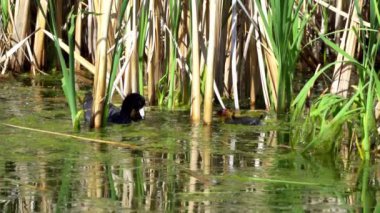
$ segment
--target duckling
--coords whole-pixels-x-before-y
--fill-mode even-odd
[[[250,125],[260,125],[261,123],[261,121],[264,117],[264,115],[260,115],[260,117],[252,117],[244,116],[240,117],[235,116],[235,113],[228,109],[221,109],[217,114],[225,118],[225,123],[229,124],[233,124]]]

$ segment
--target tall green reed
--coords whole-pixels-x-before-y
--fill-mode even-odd
[[[55,12],[55,5],[53,1],[49,0],[49,11],[50,9],[49,15],[50,19],[51,29],[53,31],[55,48],[57,52],[63,75],[62,82],[62,88],[69,106],[71,115],[72,123],[74,129],[80,129],[80,124],[79,119],[81,113],[78,113],[76,99],[75,81],[74,60],[74,38],[73,40],[75,25],[75,15],[71,14],[70,17],[70,28],[68,34],[69,46],[70,50],[69,59],[69,67],[68,67],[64,58],[62,50],[60,47],[58,39],[58,35],[55,17],[56,13]]]
[[[293,87],[292,83],[298,57],[301,50],[301,44],[303,36],[303,31],[305,28],[309,17],[299,17],[299,13],[304,0],[296,2],[295,0],[286,1],[270,0],[269,3],[270,11],[269,9],[266,17],[265,15],[261,1],[256,0],[259,12],[264,24],[267,35],[269,45],[272,49],[274,55],[277,61],[278,71],[279,72],[278,87],[277,108],[278,116],[282,117],[284,115],[289,111],[293,93]]]
[[[169,50],[170,54],[169,59],[168,74],[169,72],[169,81],[168,102],[168,108],[171,109],[174,107],[174,101],[175,79],[175,74],[177,66],[176,60],[177,56],[177,51],[174,43],[177,38],[178,33],[180,16],[181,12],[180,2],[176,0],[170,0],[169,4],[170,18],[169,16],[170,22],[170,28],[172,36],[172,38],[168,39],[169,41]]]
[[[362,127],[361,131],[363,135],[361,143],[361,147],[364,159],[369,161],[370,157],[370,153],[371,139],[377,135],[376,129],[375,114],[374,110],[375,100],[380,100],[380,83],[378,74],[375,65],[380,43],[380,36],[378,32],[380,21],[379,7],[380,3],[376,0],[370,0],[370,11],[369,16],[371,27],[372,29],[360,30],[359,43],[363,51],[363,57],[361,65],[363,65],[358,67],[359,75],[358,91],[360,96],[360,105],[362,109],[360,114]],[[360,27],[365,28],[361,14],[359,14],[360,20]],[[355,7],[358,7],[358,2],[355,0]]]
[[[119,12],[117,24],[117,32],[119,32],[117,37],[115,40],[115,51],[113,52],[111,69],[107,89],[105,100],[105,105],[103,113],[103,126],[105,125],[108,119],[109,106],[111,99],[113,90],[113,86],[117,75],[118,66],[124,49],[124,43],[122,40],[122,32],[121,28],[124,17],[129,0],[124,0],[126,1],[123,1]]]
[[[138,58],[138,63],[139,73],[138,71],[139,79],[139,90],[140,94],[144,94],[144,81],[143,77],[144,69],[144,62],[145,44],[147,36],[146,35],[148,21],[148,17],[149,13],[148,14],[149,6],[149,1],[143,1],[141,6],[139,19],[139,25],[138,46],[138,54],[139,60]]]

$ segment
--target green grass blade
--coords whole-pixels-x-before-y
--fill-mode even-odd
[[[57,52],[62,71],[63,76],[62,83],[62,87],[67,101],[69,106],[71,115],[72,123],[74,129],[79,129],[79,126],[75,126],[79,124],[79,122],[75,122],[75,120],[77,113],[76,99],[75,84],[74,60],[74,43],[73,38],[75,23],[73,15],[70,15],[71,23],[70,29],[68,34],[69,36],[69,44],[70,48],[69,61],[70,59],[69,69],[68,69],[61,49],[59,44],[58,37],[57,28],[55,18],[55,14],[54,2],[51,0],[49,0],[48,4],[50,12],[49,11],[50,18],[51,28],[53,32],[55,48]]]
[[[8,4],[9,4],[8,0],[1,0],[1,6],[2,22],[2,26],[4,30],[5,31],[6,31],[9,20]]]
[[[292,105],[291,105],[294,109],[294,111],[292,115],[293,119],[293,121],[300,117],[303,110],[305,106],[307,97],[309,92],[314,85],[316,81],[322,73],[323,73],[336,64],[334,63],[330,63],[332,64],[327,65],[314,74],[310,80],[309,79],[296,97],[293,101]]]
[[[112,64],[111,69],[110,78],[108,84],[107,91],[105,99],[105,105],[103,115],[103,126],[105,125],[108,119],[109,107],[112,95],[113,87],[117,74],[118,67],[122,53],[123,53],[123,46],[122,42],[117,41],[116,48],[117,48],[113,56]]]
[[[144,68],[144,57],[146,38],[146,33],[148,21],[148,13],[149,1],[144,1],[140,11],[139,29],[138,44],[138,57],[139,57],[138,61],[139,73],[138,71],[139,79],[139,92],[140,94],[144,94],[144,82],[143,78]]]
[[[172,36],[170,39],[169,52],[170,50],[169,63],[169,67],[168,65],[169,73],[169,84],[168,101],[168,105],[167,105],[169,109],[173,109],[174,105],[175,75],[177,64],[176,60],[177,56],[176,48],[174,43],[177,38],[178,31],[179,25],[179,20],[181,11],[180,4],[181,3],[176,0],[170,0],[169,3],[170,9],[169,7],[170,15],[170,28]]]
[[[64,80],[64,84],[62,86],[64,89],[66,98],[68,102],[71,113],[72,121],[74,129],[80,129],[79,122],[75,122],[77,114],[76,96],[75,83],[75,62],[74,55],[75,45],[74,38],[75,22],[75,18],[76,16],[71,14],[70,21],[71,24],[68,32],[69,50],[69,68],[67,71],[67,76]]]
[[[121,42],[122,35],[123,34],[119,33],[115,41],[115,50],[113,54],[112,61],[110,76],[108,83],[107,90],[105,98],[105,104],[103,114],[103,125],[104,127],[107,121],[108,121],[109,107],[112,95],[113,87],[117,74],[118,67],[120,60],[124,47],[123,42]],[[118,23],[117,31],[120,33],[123,20],[129,0],[124,0],[122,3],[118,18]]]
[[[351,62],[356,64],[360,64],[356,59],[351,56],[346,52],[338,46],[338,45],[331,41],[323,35],[320,35],[320,37],[326,44],[332,48],[337,52],[340,54],[341,54]]]

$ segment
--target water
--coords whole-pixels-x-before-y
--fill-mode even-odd
[[[185,111],[167,111],[156,108],[150,108],[144,121],[127,125],[111,125],[100,131],[91,131],[84,127],[78,132],[72,131],[68,108],[60,88],[56,83],[43,82],[42,86],[27,86],[19,82],[2,81],[0,88],[0,211],[5,212],[127,212],[132,211],[179,212],[322,212],[376,211],[379,188],[377,160],[371,165],[362,165],[360,161],[354,157],[349,158],[344,155],[334,158],[327,156],[302,155],[278,144],[274,130],[279,129],[279,123],[269,118],[264,126],[254,127],[227,125],[216,118],[212,127],[192,126]],[[90,139],[117,142],[112,145],[92,141]],[[5,124],[34,128],[29,130],[3,125]],[[49,132],[61,133],[66,135],[56,135]],[[78,136],[84,138],[74,138],[70,136]],[[39,132],[35,130],[43,130],[48,132]]]

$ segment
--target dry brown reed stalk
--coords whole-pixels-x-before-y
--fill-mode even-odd
[[[116,3],[118,2],[116,1],[112,1],[111,7],[110,20],[108,32],[107,41],[107,46],[110,47],[114,46],[115,44],[115,36],[118,32],[116,30],[117,23],[117,19],[114,17],[116,16],[111,14],[116,14],[117,12],[118,7]],[[112,61],[112,56],[111,51],[108,50],[107,53],[107,70],[109,70],[111,69]]]
[[[9,57],[14,53],[8,53],[8,57],[6,52],[10,52],[11,49],[7,51],[9,44],[10,43],[6,33],[3,28],[0,27],[0,61],[1,75],[5,75],[5,73],[6,73],[9,60]],[[24,43],[22,42],[21,42],[19,43]],[[16,48],[15,51],[17,50]],[[24,40],[26,40],[25,38]]]
[[[256,101],[256,96],[259,92],[259,81],[260,75],[258,62],[258,58],[256,42],[254,38],[255,31],[252,23],[251,25],[253,34],[251,38],[250,39],[248,50],[249,54],[248,64],[250,87],[250,106],[253,111],[255,109]],[[250,5],[252,14],[253,17],[253,5]]]
[[[16,44],[20,41],[25,38],[30,30],[29,18],[30,14],[30,0],[19,0],[14,4],[16,4],[14,16],[10,15],[11,21],[13,21],[13,27],[11,36],[12,46]],[[24,48],[20,48],[15,55],[11,57],[10,61],[10,65],[11,69],[18,72],[22,71],[22,69],[25,59]]]
[[[34,32],[27,36],[27,37],[20,41],[16,44],[12,46],[12,48],[6,51],[5,54],[0,57],[0,63],[2,63],[9,59],[10,59],[11,56],[16,52],[17,52],[18,49],[22,47],[22,45],[24,45],[30,37],[36,33],[36,31],[34,31]]]
[[[240,18],[246,21],[245,22],[244,29],[242,26],[239,34],[241,38],[238,40],[242,41],[244,40],[244,48],[240,48],[243,50],[239,51],[239,55],[243,54],[243,57],[241,57],[240,68],[239,83],[240,81],[240,92],[239,92],[242,96],[242,98],[246,97],[246,93],[248,93],[250,97],[251,104],[251,108],[254,108],[255,97],[258,89],[259,85],[258,86],[260,76],[259,73],[260,64],[258,64],[259,50],[261,53],[261,47],[257,47],[256,42],[260,45],[259,34],[259,27],[257,19],[258,15],[257,7],[254,6],[254,1],[250,1],[248,5],[244,5],[240,0],[237,0],[238,6],[242,9],[244,16]],[[263,88],[264,98],[267,100],[266,103],[270,103],[269,102],[269,98],[265,98],[267,93],[266,80],[265,70],[263,68]],[[247,57],[251,57],[249,61],[247,61]],[[245,40],[242,35],[246,34]],[[243,45],[241,41],[239,45]],[[243,32],[247,30],[248,27],[248,32]],[[248,12],[247,6],[249,10]]]
[[[258,64],[260,75],[261,84],[264,98],[265,106],[266,104],[266,109],[269,110],[270,108],[270,101],[267,83],[267,81],[264,58],[262,48],[262,44],[260,40],[260,35],[259,30],[256,26],[255,28],[255,35],[256,49]],[[254,5],[254,11],[253,15],[256,25],[257,27],[258,26],[259,18],[259,14],[258,9],[256,5]]]
[[[133,51],[131,57],[131,61],[130,65],[131,65],[130,69],[131,77],[131,92],[133,93],[138,92],[138,59],[138,45],[134,45]],[[137,12],[139,5],[137,0],[133,0],[132,15],[132,30],[135,34],[136,35],[138,34],[138,25],[137,18],[138,20]],[[137,44],[138,38],[139,37],[135,36],[135,39],[133,43]]]
[[[217,24],[216,20],[221,20],[221,13],[223,5],[223,1],[211,1],[209,4],[210,9],[209,24],[210,28],[208,50],[207,56],[206,75],[205,91],[204,100],[204,117],[203,119],[206,124],[210,124],[212,121],[213,99],[214,71],[215,67],[215,52],[221,45],[215,42],[220,39],[216,37],[219,36],[220,28],[221,26]]]
[[[190,79],[188,74],[186,70],[186,58],[188,54],[188,48],[190,44],[189,31],[190,22],[189,19],[190,15],[188,2],[186,1],[182,1],[181,6],[181,12],[179,21],[178,32],[178,36],[177,40],[178,46],[178,52],[181,57],[177,57],[181,63],[182,64],[179,68],[179,74],[180,76],[178,80],[179,80],[181,85],[182,86],[178,87],[181,93],[181,100],[178,101],[180,101],[184,104],[188,104],[191,97],[191,93],[189,90],[190,83]]]
[[[136,149],[139,147],[138,146],[131,144],[117,142],[104,140],[99,139],[89,138],[73,135],[68,134],[64,133],[55,132],[44,130],[33,128],[16,125],[4,123],[1,124],[8,127],[10,127],[25,130],[43,133],[46,134],[54,135],[62,137],[67,137],[84,141],[95,143],[111,145],[115,146],[128,148],[132,149]]]
[[[238,1],[234,0],[232,2],[232,22],[231,29],[232,33],[231,46],[231,67],[232,81],[233,95],[235,110],[239,110],[240,109],[239,105],[238,90],[238,77],[237,68],[238,64],[237,60],[238,56],[238,39],[237,24],[238,26],[237,2]]]
[[[154,58],[155,46],[156,42],[158,42],[157,38],[155,36],[155,27],[154,22],[157,21],[155,16],[155,1],[150,1],[149,4],[149,12],[148,25],[147,46],[147,63],[148,85],[147,83],[148,91],[148,101],[150,105],[153,105],[155,101],[155,89],[154,70]]]
[[[137,46],[136,45],[137,38],[134,38],[137,36],[136,32],[132,31],[132,15],[133,1],[129,1],[126,10],[126,19],[125,34],[131,33],[133,35],[130,37],[131,41],[126,39],[124,45],[126,50],[130,50],[131,51],[126,51],[124,52],[124,56],[127,62],[121,67],[124,67],[120,70],[123,74],[123,83],[121,84],[123,89],[123,94],[128,94],[132,92],[131,79],[131,55],[135,48],[133,45]]]
[[[337,14],[335,14],[335,20],[334,27],[335,31],[340,30],[342,26],[342,20],[343,20],[341,15]],[[343,11],[343,2],[345,1],[341,0],[336,0],[335,2],[337,10],[342,11]],[[339,43],[341,36],[340,38],[340,33],[338,33],[335,37],[335,42]]]
[[[95,128],[99,128],[103,126],[103,121],[104,99],[106,90],[107,68],[107,39],[109,27],[112,3],[113,1],[102,2],[104,3],[100,6],[101,12],[101,18],[99,34],[97,45],[97,56],[98,60],[95,63],[96,70],[94,80],[94,89],[93,87],[94,98],[92,110],[93,114],[93,125]]]
[[[268,48],[266,41],[267,40],[263,40],[262,44],[264,45],[264,52],[266,65],[268,68],[268,75],[270,84],[272,100],[273,106],[276,111],[277,108],[278,88],[278,73],[277,62],[273,54],[272,50]]]
[[[155,48],[154,55],[154,85],[157,90],[157,86],[159,81],[162,77],[163,73],[163,66],[162,62],[164,57],[163,55],[163,51],[162,42],[160,38],[161,32],[161,25],[160,23],[163,12],[162,6],[160,0],[153,0],[155,1],[154,20],[154,31],[155,45],[154,50]],[[154,99],[152,96],[152,101],[156,102],[157,98],[155,92],[154,95]]]
[[[337,63],[334,68],[333,81],[330,90],[331,93],[340,95],[344,97],[347,97],[349,86],[350,88],[350,77],[353,70],[354,66],[349,64],[343,63],[348,59],[339,53],[337,57],[337,61],[342,61],[342,63]],[[351,20],[359,19],[357,14],[362,11],[358,11],[354,5],[354,0],[352,0],[351,6],[352,8],[352,17],[347,20],[346,29],[341,41],[340,48],[348,54],[353,57],[355,56],[358,38],[357,38],[355,30],[359,27],[359,24]],[[363,4],[363,0],[358,0],[358,8],[361,10]]]
[[[223,95],[228,98],[230,98],[231,86],[232,86],[231,81],[231,59],[231,55],[232,41],[231,43],[232,35],[231,27],[232,25],[232,16],[229,16],[227,22],[227,30],[226,47],[225,47],[227,52],[230,53],[226,56],[225,63],[224,73],[223,84]]]
[[[262,44],[260,48],[263,47],[264,57],[266,66],[268,70],[268,74],[267,76],[269,79],[270,84],[269,85],[272,98],[271,99],[273,104],[273,108],[276,110],[277,109],[278,89],[278,70],[276,58],[275,58],[270,46],[268,44],[267,39],[268,37],[261,16],[259,16],[258,19],[259,26],[259,30],[261,33],[261,44]],[[264,15],[267,16],[266,11],[266,5],[267,5],[266,1],[262,1],[262,4]],[[259,7],[258,6],[255,1],[255,7]]]
[[[254,22],[244,21],[244,28],[240,33],[242,38],[240,40],[242,46],[244,43],[244,47],[242,49],[242,55],[240,63],[240,71],[239,75],[240,79],[239,78],[240,84],[240,93],[242,98],[247,97],[246,93],[249,92],[251,109],[254,109],[255,101],[256,97],[255,96],[256,92],[255,87],[256,87],[255,83],[255,79],[259,77],[258,75],[255,76],[257,68],[258,70],[257,61],[257,50],[255,45],[254,36]],[[246,20],[250,19],[253,15],[253,2],[251,1],[249,5],[250,9],[250,14],[248,14],[247,8],[238,0],[239,5],[246,14],[248,18],[242,16],[241,19]],[[247,35],[243,39],[243,33]],[[246,30],[248,27],[248,32],[243,32],[243,30],[247,31]]]
[[[209,36],[209,22],[208,20],[209,8],[207,5],[208,1],[203,1],[203,4],[200,4],[202,12],[201,14],[201,18],[199,21],[199,29],[200,35],[199,39],[200,49],[200,71],[201,77],[203,74],[204,69],[205,71],[205,65],[207,58],[207,40]]]
[[[33,75],[36,75],[36,70],[40,69],[44,66],[45,50],[44,39],[45,41],[45,35],[43,31],[46,27],[46,21],[45,16],[47,13],[48,4],[47,0],[40,0],[40,6],[37,13],[36,24],[36,30],[38,30],[35,35],[34,38],[33,52],[35,57],[35,62],[36,63],[32,64],[32,68],[31,71]]]
[[[358,17],[352,17],[351,13],[347,13],[343,11],[338,8],[337,8],[330,4],[325,2],[326,1],[320,0],[314,0],[314,2],[320,4],[320,5],[325,7],[330,10],[336,14],[337,14],[347,19],[350,18],[352,18],[352,22],[353,21],[357,23],[360,23],[362,21],[363,25],[366,27],[370,27],[370,23],[366,21],[362,20],[361,21]]]
[[[98,25],[97,27],[96,17],[97,16],[92,13],[95,13],[94,3],[93,0],[89,0],[88,3],[88,8],[89,14],[87,17],[87,26],[88,30],[87,37],[87,47],[90,57],[93,60],[91,61],[95,61],[96,40]]]
[[[77,15],[75,25],[75,53],[78,53],[76,54],[81,55],[82,39],[82,32],[83,34],[82,27],[82,8],[83,8],[81,0],[77,0],[76,2],[76,6],[77,10],[76,15]],[[75,70],[78,71],[80,70],[80,62],[76,60],[75,61]]]
[[[191,2],[192,6],[191,5],[192,11],[192,67],[193,65],[192,72],[192,81],[191,108],[191,117],[192,121],[196,123],[200,121],[201,114],[200,107],[201,102],[200,91],[200,64],[199,45],[198,18],[198,8],[196,0],[192,0]]]
[[[223,4],[223,8],[222,13],[223,15],[221,20],[219,21],[221,25],[220,37],[219,44],[220,42],[220,47],[219,49],[216,53],[216,58],[219,60],[216,60],[215,79],[216,85],[214,90],[217,91],[221,90],[222,93],[224,89],[224,74],[226,58],[228,48],[226,47],[231,44],[227,43],[228,30],[228,26],[227,22],[230,17],[229,12],[231,2],[229,1],[224,1]],[[217,95],[217,92],[214,94]]]

